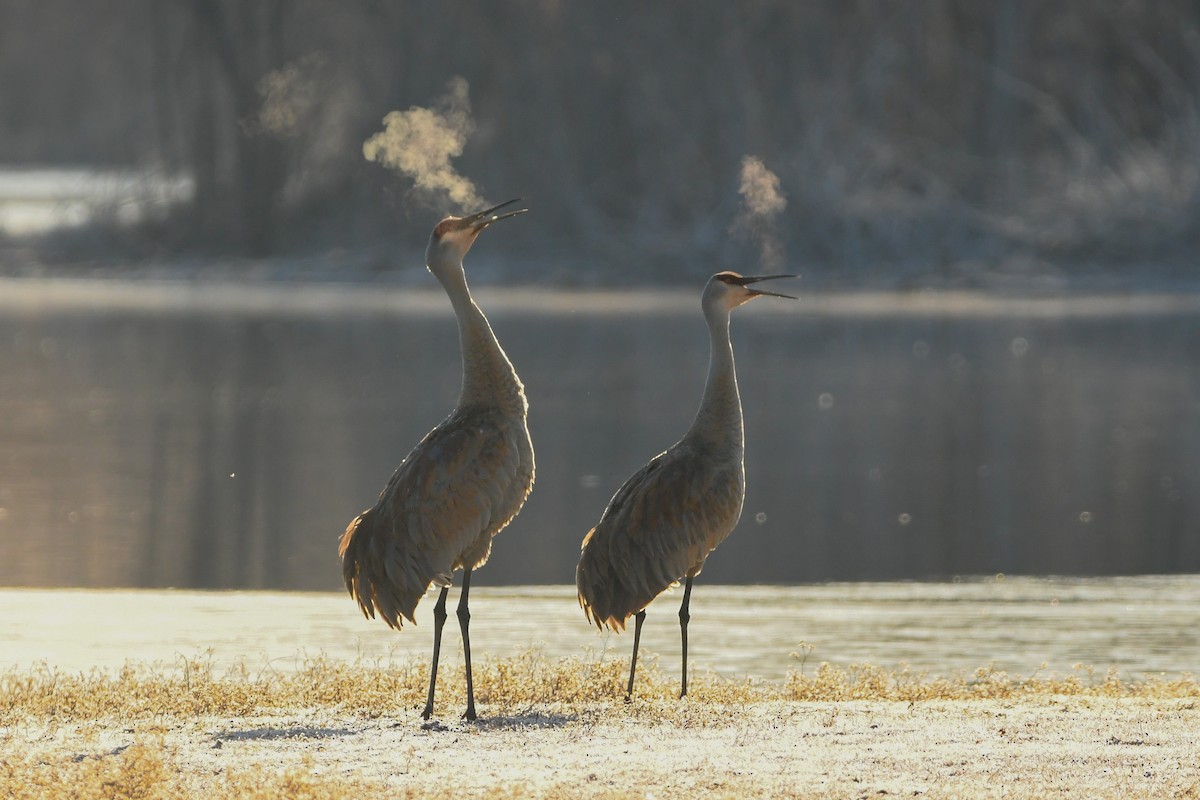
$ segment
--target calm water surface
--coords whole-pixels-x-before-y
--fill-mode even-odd
[[[759,302],[735,314],[733,336],[746,419],[747,498],[740,527],[707,563],[703,578],[713,584],[810,583],[837,580],[933,579],[976,574],[1151,574],[1200,572],[1200,295],[1188,293],[1027,298],[947,292],[803,296],[802,301]],[[461,382],[457,331],[448,302],[421,270],[421,288],[82,281],[0,281],[0,585],[228,589],[337,590],[336,540],[350,518],[372,503],[403,455],[453,407]],[[530,502],[497,542],[484,579],[495,585],[571,583],[581,540],[622,480],[681,435],[695,414],[709,356],[697,291],[588,292],[481,289],[478,298],[527,386],[539,475]]]
[[[948,675],[990,665],[1021,677],[1042,669],[1067,675],[1078,662],[1135,679],[1147,673],[1194,673],[1200,666],[1200,575],[1183,576],[1082,579],[1018,578],[969,580],[956,583],[844,583],[794,587],[696,585],[691,606],[690,655],[696,669],[775,680],[803,666],[796,653],[811,645],[803,669],[812,670],[822,661],[840,665],[866,663]],[[418,627],[395,633],[379,622],[363,619],[347,595],[326,593],[49,590],[0,590],[0,667],[25,668],[41,663],[68,671],[118,667],[127,661],[175,662],[208,653],[219,666],[244,663],[251,669],[292,670],[309,655],[387,662],[429,658],[433,599],[427,598],[418,609]],[[510,655],[533,647],[551,656],[628,660],[632,635],[605,635],[589,629],[570,586],[500,587],[479,583],[472,590],[472,646],[477,658]],[[643,632],[645,653],[659,655],[663,669],[678,671],[678,591],[651,604]],[[452,617],[445,628],[450,664],[461,658],[459,633]]]

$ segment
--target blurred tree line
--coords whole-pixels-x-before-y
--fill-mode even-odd
[[[718,262],[752,270],[753,244],[730,227],[739,213],[738,170],[743,156],[755,155],[778,176],[788,204],[769,233],[805,276],[842,281],[865,275],[901,280],[939,275],[964,280],[995,267],[1080,274],[1148,264],[1183,264],[1200,236],[1200,4],[1183,0],[1070,2],[937,0],[916,4],[863,0],[733,3],[386,0],[119,0],[83,7],[70,0],[0,0],[0,150],[7,165],[94,164],[189,174],[195,183],[190,203],[126,235],[135,253],[282,255],[422,243],[435,211],[408,191],[412,183],[364,159],[361,146],[390,110],[432,105],[456,75],[468,81],[474,130],[456,167],[495,202],[520,194],[537,214],[507,232],[516,251],[540,260],[539,275],[583,281],[692,279]]]

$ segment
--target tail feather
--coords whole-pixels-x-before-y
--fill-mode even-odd
[[[578,601],[588,620],[602,630],[606,627],[615,632],[625,631],[627,619],[645,608],[657,594],[644,587],[640,588],[628,585],[624,575],[613,567],[611,560],[588,548],[589,542],[593,537],[594,529],[584,538],[580,561],[577,568],[576,579]]]
[[[404,618],[415,625],[415,609],[431,582],[436,578],[423,555],[404,547],[403,540],[395,535],[391,525],[382,524],[377,507],[363,512],[350,522],[339,541],[339,555],[342,560],[344,583],[349,593],[357,601],[365,617],[374,618],[377,613],[390,628],[402,629]]]

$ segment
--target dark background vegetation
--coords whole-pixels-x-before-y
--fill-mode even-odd
[[[476,130],[456,166],[493,201],[524,194],[537,219],[509,231],[511,252],[528,262],[520,275],[563,282],[692,281],[714,261],[754,259],[754,246],[729,231],[738,209],[737,173],[742,157],[753,153],[778,175],[789,202],[774,230],[790,262],[812,281],[979,284],[999,277],[1139,280],[1184,278],[1200,228],[1200,4],[1183,0],[1066,2],[940,0],[918,3],[852,1],[727,3],[374,1],[123,0],[83,6],[73,0],[0,0],[0,152],[6,165],[87,165],[129,167],[192,175],[196,191],[189,204],[132,230],[105,224],[40,244],[39,262],[164,259],[182,255],[292,258],[333,253],[366,271],[390,265],[394,245],[420,246],[436,211],[408,192],[412,184],[363,158],[361,146],[391,110],[432,104],[455,75],[468,80]],[[294,74],[283,122],[263,117],[272,75]]]

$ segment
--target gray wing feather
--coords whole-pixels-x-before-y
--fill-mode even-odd
[[[740,462],[715,461],[710,454],[697,452],[685,442],[654,458],[626,482],[613,497],[597,525],[584,539],[577,575],[580,602],[590,619],[620,630],[625,620],[686,575],[698,575],[708,554],[727,537],[740,516],[744,482]]]
[[[340,550],[347,587],[370,617],[377,609],[391,627],[399,627],[399,616],[411,619],[417,603],[431,584],[449,586],[454,568],[482,566],[490,553],[491,538],[515,516],[530,491],[533,478],[532,449],[522,420],[512,421],[494,409],[461,408],[423,438],[393,474],[375,506],[354,520],[343,536]]]

